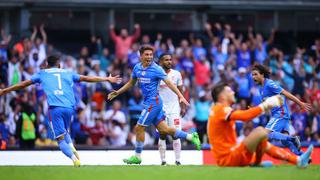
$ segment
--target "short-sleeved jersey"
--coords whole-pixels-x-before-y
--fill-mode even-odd
[[[207,126],[208,132],[209,142],[211,146],[211,150],[213,153],[215,159],[218,160],[221,158],[225,157],[227,155],[231,152],[233,147],[237,144],[236,138],[235,121],[231,120],[227,120],[230,115],[232,111],[232,108],[227,106],[219,105],[212,105],[211,108]]]
[[[282,92],[283,88],[275,83],[273,80],[269,79],[265,79],[264,85],[259,87],[259,91],[262,98],[262,100],[263,100],[269,97],[280,94]],[[277,118],[290,118],[290,113],[288,107],[286,103],[286,98],[283,94],[282,97],[284,99],[284,103],[282,106],[273,108],[270,110],[272,117]]]
[[[166,82],[161,81],[160,84],[159,93],[163,101],[163,108],[166,114],[175,114],[173,113],[179,114],[180,112],[180,105],[178,96],[164,83]],[[182,86],[182,78],[180,72],[173,69],[170,69],[170,70],[167,74],[169,80],[176,86]]]
[[[63,107],[74,108],[75,104],[75,99],[74,95],[73,86],[74,82],[78,82],[80,79],[80,75],[70,71],[58,68],[52,68],[48,69],[42,70],[32,76],[31,79],[32,82],[41,84],[47,97],[47,101],[49,106],[54,106]]]
[[[137,79],[140,89],[141,87],[143,98],[144,96],[144,102],[147,102],[153,100],[159,95],[158,91],[159,85],[161,80],[163,80],[167,78],[167,76],[163,69],[158,65],[156,63],[152,62],[152,63],[149,67],[144,68],[141,63],[136,64],[134,68],[132,73],[132,77],[133,79]]]

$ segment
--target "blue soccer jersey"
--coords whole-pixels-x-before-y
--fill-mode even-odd
[[[76,82],[80,80],[80,75],[70,71],[58,68],[51,68],[49,69],[41,70],[41,71],[35,74],[31,77],[31,81],[34,83],[38,83],[42,85],[43,88],[46,95],[48,104],[50,107],[53,106],[61,107],[74,108],[75,104],[75,99],[73,87],[74,82]]]
[[[280,94],[282,92],[283,88],[275,83],[273,80],[269,79],[265,79],[264,86],[260,87],[259,90],[263,100],[266,98],[276,95]],[[284,104],[280,107],[275,107],[271,109],[271,116],[274,118],[290,118],[290,113],[288,107],[286,103],[286,98],[283,94],[282,96],[284,100]]]
[[[143,96],[144,96],[144,101],[146,102],[156,98],[158,95],[158,88],[161,80],[163,80],[167,78],[167,76],[163,69],[160,66],[153,62],[149,67],[144,68],[141,63],[136,64],[134,68],[132,73],[132,77],[133,79],[137,79],[140,89],[141,88]]]

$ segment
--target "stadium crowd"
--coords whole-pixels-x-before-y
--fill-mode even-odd
[[[80,83],[74,84],[77,106],[71,126],[71,135],[77,145],[81,144],[93,146],[118,147],[134,144],[135,138],[133,130],[142,109],[142,95],[139,89],[135,88],[111,102],[106,101],[106,95],[114,89],[117,89],[127,82],[135,64],[139,62],[139,45],[148,44],[153,45],[155,49],[155,62],[157,57],[166,52],[173,54],[175,69],[179,70],[183,76],[184,94],[191,105],[183,119],[183,129],[187,131],[198,131],[202,143],[207,144],[206,128],[211,102],[210,88],[219,81],[226,81],[235,89],[237,100],[235,109],[245,109],[249,106],[255,106],[261,101],[258,88],[254,83],[251,77],[251,68],[254,63],[266,64],[272,72],[271,78],[293,94],[314,106],[312,112],[304,112],[295,104],[289,100],[290,109],[292,114],[292,129],[290,133],[300,135],[302,142],[310,143],[320,143],[320,92],[319,88],[320,72],[320,39],[315,39],[310,47],[297,47],[293,53],[285,53],[275,41],[277,30],[273,28],[267,38],[249,26],[247,32],[235,33],[230,25],[217,23],[212,24],[208,23],[204,25],[205,32],[191,34],[177,43],[172,41],[172,37],[164,37],[161,33],[155,34],[142,34],[141,27],[136,23],[134,33],[130,35],[126,29],[121,29],[119,33],[115,33],[115,27],[111,25],[109,31],[110,45],[106,46],[100,36],[91,36],[91,43],[83,46],[77,55],[71,56],[57,51],[48,40],[44,24],[34,28],[30,37],[24,37],[18,41],[13,41],[10,35],[1,30],[0,55],[0,89],[29,78],[35,73],[45,66],[45,59],[48,54],[61,54],[63,68],[78,72],[79,74],[105,76],[109,74],[115,75],[119,74],[123,79],[122,84],[111,84],[107,82],[94,84]],[[23,90],[11,93],[0,97],[0,138],[3,150],[7,146],[17,146],[23,149],[31,149],[37,146],[56,146],[55,142],[51,140],[48,121],[46,116],[48,107],[44,101],[46,97],[41,87],[36,85]],[[243,139],[253,128],[260,125],[265,126],[270,116],[265,115],[246,123],[237,123],[236,127],[239,140]],[[146,145],[154,145],[157,135],[152,127],[147,131]]]

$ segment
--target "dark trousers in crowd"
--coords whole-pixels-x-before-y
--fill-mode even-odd
[[[20,146],[20,149],[34,149],[35,147],[35,140],[24,140],[20,139],[20,144],[19,142]]]
[[[204,135],[208,134],[207,133],[207,121],[197,121],[195,118],[194,122],[196,125],[197,132],[199,136],[201,143],[205,142],[204,141]]]

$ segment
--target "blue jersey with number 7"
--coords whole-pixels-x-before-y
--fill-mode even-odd
[[[75,104],[75,98],[73,90],[73,86],[74,82],[78,82],[80,79],[80,75],[70,71],[58,68],[52,68],[48,69],[45,69],[40,71],[32,76],[31,79],[32,82],[41,84],[43,88],[47,98],[47,102],[49,106],[56,106],[61,107],[74,108]]]

